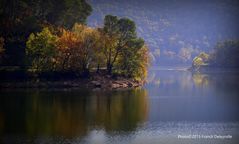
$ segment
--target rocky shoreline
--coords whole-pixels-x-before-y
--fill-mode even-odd
[[[131,88],[139,87],[143,85],[145,83],[141,81],[132,80],[134,79],[129,79],[121,77],[115,78],[117,79],[112,79],[111,77],[106,75],[107,76],[97,76],[93,77],[93,79],[88,83],[88,87],[94,88],[113,89]]]
[[[81,88],[100,89],[123,89],[140,87],[145,83],[142,81],[138,81],[131,79],[129,79],[122,77],[113,78],[109,75],[104,75],[106,76],[101,75],[97,75],[89,78],[82,78],[67,80],[48,81],[44,80],[45,81],[37,80],[26,81],[12,82],[14,81],[8,82],[1,82],[0,85],[0,89],[11,88]]]

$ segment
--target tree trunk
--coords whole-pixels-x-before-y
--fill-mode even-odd
[[[97,65],[97,69],[96,73],[99,73],[100,65],[100,64]]]
[[[107,64],[107,70],[108,74],[112,74],[112,64]]]

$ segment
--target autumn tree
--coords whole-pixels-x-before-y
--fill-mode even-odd
[[[209,56],[210,58],[209,54],[205,53],[206,52],[201,52],[200,54],[193,59],[192,67],[195,68],[200,68],[198,67],[208,65],[209,61]]]
[[[89,72],[92,67],[96,67],[102,59],[101,60],[101,56],[102,50],[101,52],[100,34],[97,29],[95,29],[79,24],[75,24],[75,25],[71,31],[64,30],[57,43],[58,56],[57,61],[62,68],[64,70],[68,70],[81,72],[85,74],[89,73]]]
[[[72,62],[73,57],[78,54],[78,53],[77,49],[81,43],[80,42],[77,38],[75,34],[70,31],[66,30],[63,29],[62,35],[60,36],[58,41],[57,44],[57,53],[58,51],[57,58],[57,62],[56,60],[57,66],[57,70],[63,71],[67,71],[75,69],[73,67],[77,61],[76,62]],[[74,66],[75,68],[76,70],[76,66]]]
[[[49,29],[48,28],[44,28],[42,31],[36,34],[33,33],[30,35],[26,44],[27,45],[26,52],[27,55],[29,59],[32,71],[33,70],[39,72],[49,71],[53,71],[54,69],[55,64],[56,60],[55,58],[57,53],[56,49],[56,45],[57,37],[51,33]]]
[[[79,60],[81,67],[81,69],[84,71],[82,72],[88,73],[90,68],[94,62],[94,61],[98,61],[97,56],[97,52],[99,52],[98,48],[99,48],[100,35],[97,29],[94,29],[83,25],[75,24],[75,26],[73,28],[73,33],[75,33],[76,34],[78,39],[81,41],[81,45],[79,45]]]

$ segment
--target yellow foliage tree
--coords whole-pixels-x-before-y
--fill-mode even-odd
[[[203,66],[208,65],[209,57],[209,55],[204,52],[201,52],[200,54],[193,59],[192,67],[196,69],[196,70],[200,68],[200,66]]]
[[[81,42],[81,45],[79,45],[80,54],[79,58],[81,59],[79,60],[82,70],[85,72],[89,72],[89,70],[93,65],[96,62],[94,61],[98,61],[98,52],[100,52],[100,34],[98,30],[85,26],[86,25],[75,24],[73,28],[73,33],[75,33],[77,37]]]
[[[54,70],[55,64],[55,58],[57,54],[56,48],[56,44],[58,37],[51,33],[51,32],[48,28],[44,28],[41,32],[35,34],[33,33],[29,36],[28,40],[26,43],[27,47],[26,48],[26,53],[30,61],[31,69],[31,70],[39,72],[51,71]]]

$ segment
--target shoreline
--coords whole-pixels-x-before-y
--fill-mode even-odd
[[[120,76],[114,77],[110,75],[99,74],[95,74],[89,77],[84,77],[60,79],[50,80],[48,79],[30,78],[23,80],[15,79],[11,80],[5,79],[6,80],[0,82],[0,89],[12,89],[16,88],[20,89],[31,88],[80,88],[101,89],[107,89],[105,90],[112,89],[124,89],[141,87],[146,82],[142,81],[137,81],[133,79]]]
[[[239,68],[234,68],[218,67],[202,66],[196,68],[192,67],[188,68],[188,72],[189,71],[193,73],[198,73],[196,72],[203,73],[209,73],[222,72],[220,73],[229,72],[234,72],[238,73],[239,72]]]

